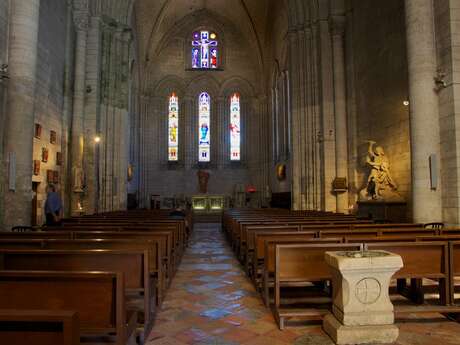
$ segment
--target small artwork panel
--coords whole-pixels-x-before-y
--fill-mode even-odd
[[[46,173],[47,179],[47,183],[53,183],[54,179],[54,174],[53,170],[47,170],[47,175]]]
[[[57,152],[56,155],[56,164],[57,166],[61,166],[62,164],[63,159],[62,158],[62,154],[61,152]]]
[[[40,160],[34,160],[33,163],[33,172],[35,176],[39,176],[40,174],[40,162],[41,164]]]
[[[42,150],[42,162],[46,163],[48,162],[49,150],[47,148],[43,147]]]
[[[52,144],[56,144],[57,140],[57,133],[55,131],[51,130],[50,133],[50,143]]]
[[[41,139],[42,127],[40,124],[36,123],[35,126],[34,137],[38,139]]]
[[[59,184],[59,172],[57,171],[53,171],[53,183],[55,184]]]

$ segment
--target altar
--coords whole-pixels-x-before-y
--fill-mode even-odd
[[[225,195],[214,195],[202,194],[200,195],[196,195],[191,197],[192,205],[192,209],[194,221],[203,222],[220,222],[225,206]]]

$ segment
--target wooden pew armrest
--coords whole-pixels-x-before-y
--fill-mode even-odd
[[[129,338],[130,338],[133,333],[136,329],[137,328],[138,312],[135,310],[127,310],[126,315],[126,337]]]

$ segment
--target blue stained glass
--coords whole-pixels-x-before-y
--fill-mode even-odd
[[[207,69],[211,68],[214,69],[218,68],[218,46],[217,35],[208,31],[201,31],[193,33],[192,48],[192,68],[202,68]]]
[[[199,158],[199,162],[210,162],[210,96],[205,91],[199,95]]]

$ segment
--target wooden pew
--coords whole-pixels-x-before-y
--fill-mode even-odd
[[[152,276],[157,280],[157,285],[156,294],[158,307],[162,302],[163,294],[166,289],[166,275],[165,266],[163,263],[163,257],[162,248],[159,241],[149,239],[77,239],[73,240],[47,239],[0,239],[0,250],[5,249],[15,250],[20,249],[25,250],[29,249],[68,250],[82,250],[97,249],[120,250],[148,250],[149,254],[150,268]]]
[[[451,303],[449,277],[449,265],[448,242],[444,241],[428,242],[416,241],[418,242],[382,242],[368,243],[364,244],[366,250],[385,250],[402,256],[404,266],[392,277],[395,279],[411,279],[413,282],[409,297],[419,306],[394,306],[400,312],[422,312],[424,308],[431,312],[436,309],[440,312],[445,311],[445,306]],[[438,286],[439,300],[437,306],[423,304],[424,300],[423,279],[429,279],[438,281]]]
[[[136,312],[126,310],[124,278],[122,273],[99,272],[64,272],[42,271],[0,271],[0,309],[29,310],[76,311],[80,317],[80,336],[93,337],[97,336],[114,337],[115,345],[126,345],[127,341],[135,334],[137,316]]]
[[[72,232],[48,231],[35,231],[33,232],[0,232],[0,239],[41,239],[45,238],[62,239],[72,239]]]
[[[300,231],[300,226],[278,225],[264,225],[262,226],[250,226],[245,229],[245,244],[241,246],[242,255],[241,256],[241,260],[245,267],[247,274],[251,273],[250,272],[249,267],[251,267],[255,247],[254,238],[255,233],[266,232],[288,231],[292,231],[296,232]],[[313,232],[311,237],[316,237]]]
[[[173,242],[171,233],[167,231],[147,232],[122,232],[100,231],[82,231],[78,232],[74,232],[72,236],[76,239],[111,239],[140,240],[151,240],[160,241],[160,245],[162,249],[162,253],[165,253],[163,260],[166,266],[166,273],[167,285],[170,284],[175,271],[177,268],[177,264],[174,259],[173,252]]]
[[[0,339],[2,344],[15,345],[80,345],[80,323],[78,313],[73,311],[32,310],[10,310],[0,309]]]
[[[274,305],[274,313],[280,329],[284,329],[285,319],[296,317],[304,317],[311,314],[312,312],[304,309],[298,310],[292,310],[281,308],[281,287],[302,287],[309,286],[312,282],[332,280],[332,274],[325,260],[325,252],[330,251],[355,250],[360,250],[361,245],[353,244],[275,244],[275,270],[274,293],[275,302]],[[322,298],[314,297],[309,301],[315,303],[330,303],[332,298]],[[327,311],[316,308],[315,312],[317,315],[322,315]]]
[[[155,289],[156,283],[154,279],[150,274],[149,257],[148,250],[34,250],[6,250],[4,249],[0,251],[0,269],[13,271],[43,271],[47,270],[58,271],[95,271],[122,272],[125,280],[124,284],[127,294],[127,302],[136,306],[134,307],[143,313],[143,320],[140,318],[140,323],[144,325],[144,334],[148,335],[153,325],[156,304]],[[138,301],[142,301],[139,307]]]
[[[263,248],[262,252],[258,249],[258,251],[261,256],[261,278],[263,298],[266,306],[269,307],[271,303],[271,298],[270,289],[274,288],[276,258],[275,255],[275,249],[276,245],[281,244],[339,244],[341,239],[335,239],[331,238],[325,239],[311,238],[307,236],[302,238],[301,232],[294,234],[288,234],[288,233],[276,235],[277,234],[264,236],[263,244],[260,244],[260,248]]]

